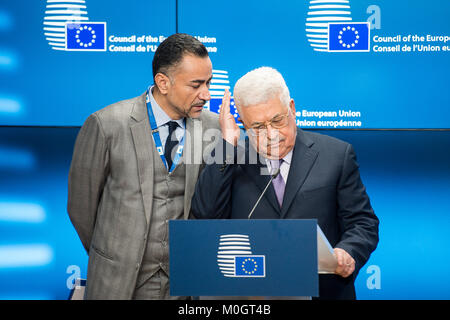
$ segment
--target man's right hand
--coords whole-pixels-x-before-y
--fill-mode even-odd
[[[240,136],[240,130],[237,124],[236,124],[234,116],[230,112],[230,93],[228,89],[226,89],[222,100],[222,104],[220,109],[219,120],[220,125],[223,139],[234,146],[236,146]]]

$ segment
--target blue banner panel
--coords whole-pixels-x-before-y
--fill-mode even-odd
[[[0,125],[76,126],[80,126],[90,114],[112,103],[140,95],[153,83],[152,70],[152,59],[157,46],[167,37],[175,32],[176,22],[176,13],[175,0],[161,1],[150,1],[134,0],[124,1],[90,0],[65,1],[54,0],[26,1],[26,11],[23,1],[3,1],[0,10],[0,32],[2,39],[0,46]]]
[[[169,221],[171,295],[210,296],[318,296],[317,250],[317,220],[198,220],[182,221]]]
[[[231,89],[239,78],[252,69],[263,66],[270,66],[279,70],[284,77],[296,104],[297,125],[303,128],[330,129],[425,128],[450,128],[450,81],[448,76],[450,69],[450,25],[448,21],[450,1],[442,0],[423,1],[415,0],[380,0],[375,2],[367,0],[351,0],[309,1],[285,0],[276,5],[270,0],[248,1],[231,0],[223,1],[213,1],[199,0],[194,7],[191,1],[179,0],[179,31],[198,36],[209,49],[214,69],[226,71]],[[198,20],[198,8],[201,8],[202,18]]]
[[[357,154],[361,175],[375,211],[380,220],[380,243],[356,277],[356,294],[358,299],[450,299],[450,259],[448,247],[450,240],[450,202],[448,198],[450,191],[450,131],[373,131],[325,130],[320,132],[347,141],[353,145]],[[66,211],[68,173],[78,128],[42,128],[0,127],[0,299],[67,299],[76,278],[86,278],[88,257]],[[218,240],[230,247],[229,240],[221,233],[222,238],[215,238],[208,246],[208,251],[196,250],[200,259],[214,251],[211,264],[204,267],[203,272],[219,272],[221,276],[230,272],[225,264],[220,270],[217,261]],[[260,239],[249,238],[252,251],[240,256],[266,256],[265,272],[268,276],[271,272],[268,250],[260,246]],[[232,281],[261,280],[262,278],[228,278]],[[236,240],[245,247],[248,243],[246,238]],[[433,261],[432,272],[424,276],[424,271],[430,268]],[[200,235],[215,231],[202,229]],[[205,273],[204,282],[210,281]]]
[[[71,161],[74,142],[79,128],[48,128],[0,127],[0,284],[0,300],[30,300],[67,299],[76,279],[81,278],[86,279],[88,256],[67,214],[68,172]]]

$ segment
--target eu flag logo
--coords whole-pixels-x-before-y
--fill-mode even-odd
[[[235,256],[235,277],[265,277],[265,255],[248,255],[246,256]]]
[[[329,23],[328,31],[329,33],[329,37],[328,52],[366,52],[370,51],[370,30],[368,22],[362,23],[358,23],[348,22],[346,23]]]
[[[87,22],[83,23],[66,23],[66,50],[71,51],[106,51],[106,22]]]

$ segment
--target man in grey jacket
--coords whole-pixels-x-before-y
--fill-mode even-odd
[[[211,128],[219,129],[218,116],[203,109],[203,105],[210,99],[209,86],[212,76],[212,65],[205,47],[197,39],[185,34],[174,34],[159,45],[153,60],[153,73],[154,85],[139,97],[113,104],[92,114],[83,125],[76,140],[69,176],[68,211],[71,220],[89,256],[85,299],[166,299],[186,297],[171,297],[169,293],[168,221],[172,219],[187,219],[190,209],[190,203],[202,163],[203,149],[211,144],[203,139],[203,132]]]

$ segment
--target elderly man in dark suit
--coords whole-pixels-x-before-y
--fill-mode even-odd
[[[240,139],[241,132],[229,110],[230,93],[224,97],[219,118],[223,141],[217,145],[208,164],[199,177],[192,203],[191,211],[195,218],[221,218],[246,219],[274,171],[279,172],[253,213],[251,219],[315,219],[332,245],[338,263],[334,275],[319,275],[319,296],[323,299],[355,299],[354,281],[358,272],[368,259],[378,242],[378,220],[372,208],[365,188],[361,180],[354,150],[350,144],[324,135],[304,131],[297,128],[295,118],[295,105],[281,74],[272,68],[262,67],[248,73],[238,80],[234,88],[234,99],[243,124],[248,134],[248,139]]]

